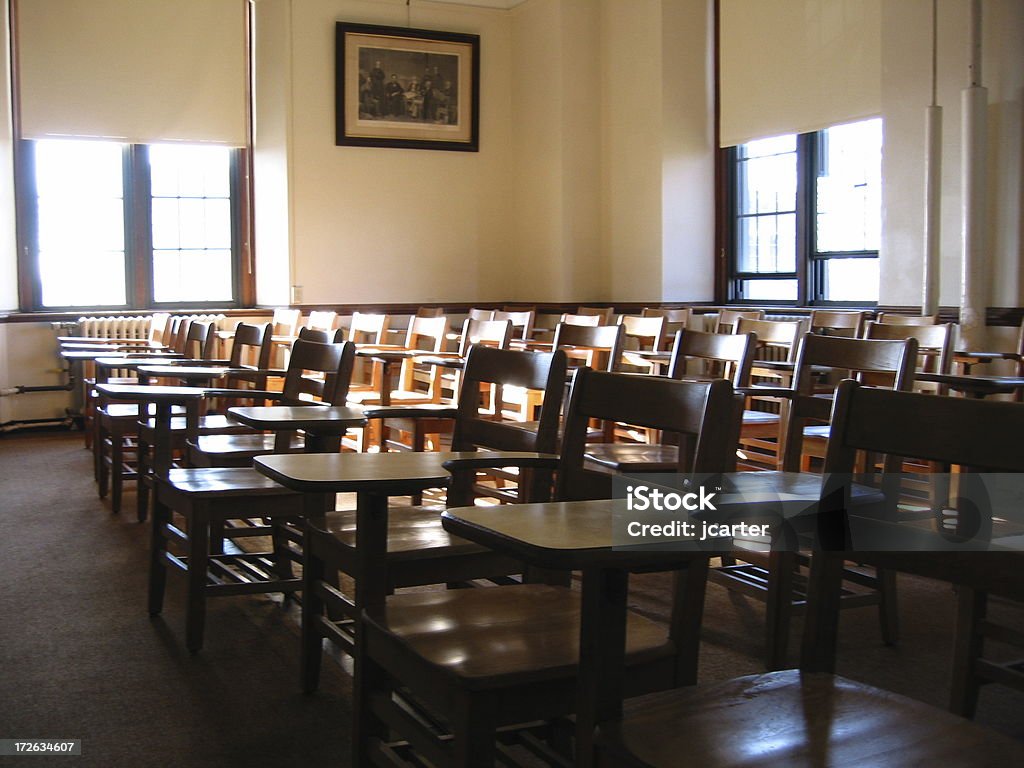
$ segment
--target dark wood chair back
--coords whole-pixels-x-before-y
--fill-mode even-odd
[[[788,402],[788,413],[783,434],[782,471],[800,472],[804,429],[810,422],[827,423],[831,417],[832,397],[819,391],[821,368],[832,368],[853,376],[866,383],[906,391],[912,387],[917,355],[917,341],[912,338],[893,340],[868,340],[816,335],[808,332],[802,343],[795,367],[792,396]]]
[[[205,322],[191,321],[185,336],[183,352],[186,358],[197,360],[208,360],[213,359],[213,355],[215,343],[215,336],[212,322]]]
[[[614,307],[603,307],[579,306],[574,314],[580,316],[596,316],[600,319],[598,324],[603,325],[609,325],[613,323],[614,315]]]
[[[583,326],[560,322],[556,328],[553,343],[554,349],[565,349],[570,360],[583,365],[608,371],[617,371],[621,358],[624,344],[625,330],[622,325],[592,326]]]
[[[936,373],[950,373],[952,366],[955,325],[951,323],[922,325],[898,324],[875,322],[868,322],[865,327],[864,338],[871,339],[895,339],[914,338],[918,344],[919,361],[918,370]]]
[[[736,310],[724,309],[719,311],[715,326],[714,332],[719,333],[730,333],[737,332],[737,325],[740,319],[753,320],[765,320],[765,312],[762,310]]]
[[[939,320],[938,314],[915,316],[889,312],[879,312],[876,317],[876,322],[892,325],[905,325],[916,326],[921,325],[925,326],[938,324]]]
[[[756,335],[758,359],[781,359],[792,362],[796,359],[800,339],[804,332],[807,323],[802,320],[759,320],[741,316],[737,318],[732,333],[743,334],[752,333]]]
[[[751,370],[757,343],[757,336],[753,333],[725,335],[685,329],[676,333],[673,345],[672,356],[668,373],[669,378],[680,380],[686,378],[688,361],[696,360],[711,364],[713,368],[711,372],[724,378],[729,379],[734,387],[746,387],[750,385]]]
[[[583,368],[574,371],[567,409],[555,495],[561,501],[611,498],[612,474],[589,469],[584,460],[589,426],[592,420],[626,424],[660,430],[678,438],[679,446],[677,472],[717,473],[731,470],[734,466],[740,412],[731,383],[722,378],[708,382],[676,381],[668,378],[609,373]]]
[[[308,404],[312,398],[332,405],[344,405],[347,398],[355,356],[355,345],[348,342],[337,344],[323,344],[298,338],[293,344],[282,390],[281,404],[290,405]]]
[[[861,311],[813,310],[810,317],[810,331],[816,334],[857,338],[861,337],[868,313]]]
[[[688,327],[693,327],[694,323],[694,315],[691,308],[681,308],[671,309],[653,308],[647,307],[642,310],[642,316],[647,317],[663,317],[665,320],[665,333],[667,338],[673,338],[677,332]]]
[[[444,315],[444,307],[418,307],[415,317],[428,318],[440,317]]]

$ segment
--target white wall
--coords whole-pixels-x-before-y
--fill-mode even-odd
[[[880,304],[919,305],[921,300],[923,197],[924,110],[930,100],[931,64],[931,2],[927,0],[885,0],[882,25],[884,149],[883,160],[883,203],[884,207]],[[989,160],[987,242],[990,279],[988,304],[992,306],[1019,306],[1024,300],[1021,267],[1021,179],[1024,172],[1022,120],[1024,81],[1024,5],[1019,0],[986,0],[983,4],[983,84],[989,88],[988,135]],[[943,176],[941,210],[941,305],[959,305],[962,242],[961,233],[961,91],[967,84],[967,2],[939,2],[938,102],[943,108]]]
[[[511,27],[508,12],[420,2],[411,6],[412,26],[481,34],[481,144],[479,153],[344,147],[334,146],[334,22],[343,20],[401,26],[406,24],[406,3],[381,0],[306,0],[291,3],[291,106],[289,146],[289,198],[292,283],[303,286],[304,303],[481,300],[503,298],[498,272],[512,261],[509,214],[512,196],[507,180],[511,165]],[[281,178],[276,172],[270,179],[257,177],[257,188]]]
[[[17,253],[13,177],[13,149],[10,94],[10,68],[8,0],[0,0],[0,60],[0,86],[3,94],[0,98],[0,310],[16,309],[18,305],[17,282]],[[4,360],[0,356],[0,367]]]

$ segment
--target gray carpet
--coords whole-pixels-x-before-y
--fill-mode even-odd
[[[83,738],[83,757],[0,757],[0,766],[348,766],[350,679],[340,664],[326,664],[321,692],[311,697],[299,693],[297,613],[264,596],[221,599],[210,602],[205,649],[195,657],[183,647],[183,580],[171,573],[164,615],[152,621],[145,610],[147,527],[133,522],[134,495],[126,498],[127,513],[115,517],[96,496],[89,456],[77,433],[16,434],[0,438],[0,738]],[[874,608],[843,613],[840,672],[944,707],[954,602],[949,586],[910,577],[900,577],[902,640],[896,649],[881,646]],[[710,585],[700,674],[705,681],[760,671],[763,605]],[[983,692],[978,720],[1024,740],[1024,695],[992,687]],[[635,601],[638,609],[661,618],[667,614],[667,593],[662,576],[636,578]],[[1024,624],[1016,607],[997,603],[993,610]],[[795,658],[799,639],[795,633],[790,645]]]

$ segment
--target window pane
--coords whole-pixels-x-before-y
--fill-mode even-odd
[[[56,140],[34,142],[37,201],[37,240],[42,304],[47,307],[74,306],[114,306],[127,304],[124,235],[123,145],[111,142]]]
[[[775,273],[779,272],[790,273],[796,271],[796,215],[792,213],[774,216],[756,216],[739,219],[738,244],[738,268],[740,272]]]
[[[744,280],[742,284],[742,299],[752,301],[787,301],[792,302],[796,301],[798,293],[797,280]]]
[[[232,297],[232,260],[230,251],[204,250],[193,251],[185,250],[169,250],[165,251],[154,251],[154,301],[159,302],[193,301],[198,302],[231,301]],[[203,279],[195,279],[198,274]]]
[[[797,157],[795,151],[790,153],[740,161],[739,166],[739,213],[743,215],[747,214],[786,211],[794,211],[796,207]]]
[[[149,148],[151,175],[154,263],[154,301],[159,302],[201,301],[233,301],[231,204],[230,199],[230,150],[222,147],[179,145],[156,145]]]
[[[824,301],[877,302],[879,297],[879,260],[875,258],[834,258],[825,260],[824,289]]]
[[[819,136],[820,148],[816,198],[817,252],[878,251],[880,240],[882,122],[880,118],[825,129]]]

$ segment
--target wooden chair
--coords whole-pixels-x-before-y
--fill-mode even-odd
[[[401,764],[385,735],[390,727],[423,758],[438,766],[491,766],[497,761],[496,730],[510,724],[551,720],[572,713],[577,704],[576,671],[579,649],[579,593],[562,585],[528,583],[484,589],[393,595],[381,604],[364,605],[356,665],[355,765]],[[731,464],[732,450],[720,427],[736,413],[730,384],[723,380],[707,383],[673,381],[662,377],[641,377],[579,369],[574,375],[562,456],[558,462],[557,499],[564,500],[607,498],[611,493],[611,475],[587,471],[582,461],[590,419],[629,422],[680,433],[694,450],[679,471],[717,472]],[[677,574],[669,632],[638,615],[631,615],[625,641],[630,695],[694,682],[706,555],[698,554]],[[449,741],[425,726],[394,695],[438,715],[452,733]],[[499,458],[450,462],[455,484],[462,473],[504,461]]]
[[[862,336],[864,324],[868,316],[868,312],[858,311],[816,310],[811,311],[810,320],[810,331],[817,334],[858,338]]]
[[[678,331],[689,327],[695,330],[702,330],[702,327],[694,327],[694,316],[692,308],[677,308],[669,309],[645,307],[642,311],[642,317],[661,317],[665,319],[665,333],[667,338],[674,338]]]
[[[973,718],[982,685],[998,682],[1024,692],[1024,674],[1018,661],[996,660],[986,655],[986,640],[1010,644],[1016,649],[1024,648],[1024,638],[986,613],[989,595],[1024,603],[1024,580],[1020,578],[1024,557],[1017,551],[950,551],[949,532],[937,524],[922,541],[924,532],[917,527],[896,537],[893,527],[902,517],[901,469],[908,459],[944,467],[961,467],[959,489],[948,483],[944,506],[965,517],[983,546],[988,539],[993,549],[1000,549],[999,530],[992,522],[1007,515],[992,507],[987,494],[972,494],[968,485],[981,473],[1024,473],[1024,455],[1017,448],[1024,425],[1024,409],[1017,403],[950,398],[872,389],[847,380],[838,389],[825,471],[850,475],[858,482],[879,486],[885,493],[885,504],[878,514],[880,531],[872,531],[873,520],[850,529],[855,541],[884,542],[884,546],[857,555],[858,559],[883,567],[952,582],[958,585],[956,630],[949,708],[955,714]],[[866,466],[858,457],[863,451],[883,458],[882,473],[855,474]],[[970,542],[962,528],[953,541]]]
[[[445,409],[445,414],[455,421],[452,450],[533,451],[546,455],[554,452],[567,363],[563,353],[530,353],[475,346],[469,350],[458,406]],[[303,687],[309,692],[318,686],[323,637],[330,639],[352,653],[352,625],[355,609],[352,599],[338,591],[336,579],[326,577],[339,571],[351,575],[357,572],[356,517],[354,512],[329,513],[324,526],[307,525],[303,625]],[[437,508],[394,507],[389,512],[387,556],[390,589],[428,584],[455,583],[481,578],[495,578],[523,572],[522,564],[447,534],[442,527]],[[480,404],[485,389],[512,385],[542,392],[541,420],[537,430],[523,429],[518,423],[497,421]],[[550,496],[551,472],[541,470],[528,475],[518,489],[520,501],[545,500]],[[438,418],[438,411],[417,406],[389,406],[367,409],[369,418]],[[491,495],[493,488],[480,486],[473,476],[464,476],[462,485],[449,493],[450,502],[470,503],[474,495]]]
[[[919,357],[917,368],[918,372],[938,373],[950,373],[952,369],[955,332],[955,325],[951,323],[922,325],[906,324],[892,324],[868,321],[864,327],[863,337],[869,339],[894,339],[913,338],[917,341]],[[944,390],[935,385],[930,386],[922,383],[917,385],[920,392],[922,387],[938,394],[947,394]]]
[[[498,321],[506,320],[510,321],[513,327],[514,338],[518,340],[527,340],[531,339],[535,320],[535,310],[531,309],[520,311],[512,311],[504,310],[495,311],[491,319]]]
[[[1024,747],[1017,741],[912,699],[835,675],[842,569],[844,557],[873,560],[965,584],[959,588],[961,606],[977,602],[978,587],[1005,591],[1016,600],[1024,599],[1018,556],[993,553],[820,552],[818,553],[813,556],[800,670],[779,671],[659,693],[626,701],[630,674],[613,639],[621,637],[623,616],[600,616],[606,632],[595,638],[594,657],[606,662],[591,669],[586,684],[592,709],[580,716],[596,723],[597,766],[664,768],[680,765],[680,755],[700,766],[780,765],[909,766],[956,764],[978,766],[1014,765],[1024,761]],[[1013,411],[1013,404],[973,401],[867,388],[844,381],[837,392],[826,472],[849,476],[854,471],[857,448],[875,452],[896,451],[934,460],[977,462],[1021,472],[1020,453],[1009,450],[1024,426],[1024,413]],[[985,624],[961,613],[958,622],[954,669],[986,669],[973,655],[978,646],[975,631]],[[983,429],[985,440],[963,441],[952,437]]]
[[[788,386],[792,383],[792,368],[798,352],[799,342],[806,329],[806,321],[773,321],[752,319],[740,316],[736,320],[733,332],[741,334],[753,333],[757,340],[757,349],[751,371],[752,379],[757,382]],[[753,394],[749,397],[740,436],[741,463],[744,467],[756,469],[776,469],[781,459],[780,442],[782,418],[779,413],[781,406],[779,399],[764,395]]]
[[[723,309],[718,312],[714,330],[715,333],[724,333],[743,332],[738,330],[737,325],[740,319],[760,321],[765,319],[765,312],[762,310],[739,310]]]
[[[583,314],[563,313],[559,319],[559,323],[581,326],[595,327],[602,324],[603,316],[596,314]]]
[[[733,335],[716,334],[684,329],[675,335],[668,377],[677,380],[707,380],[712,377],[723,377],[729,380],[735,389],[747,389],[750,384],[750,372],[757,340],[753,334]],[[586,460],[600,467],[620,473],[669,473],[678,465],[679,446],[662,442],[654,444],[614,442],[587,444]],[[691,361],[707,367],[694,377],[687,369]]]
[[[239,395],[270,400],[276,404],[297,406],[314,404],[343,405],[346,401],[354,360],[355,347],[351,344],[320,344],[299,338],[293,345],[281,392],[250,390],[240,391],[224,390],[225,395]],[[301,436],[282,432],[275,435],[253,434],[225,434],[201,435],[189,444],[189,464],[198,467],[249,467],[254,456],[271,453],[300,452],[305,446]]]
[[[556,327],[553,343],[554,349],[562,349],[566,351],[570,364],[585,365],[599,370],[612,371],[618,370],[621,360],[625,337],[625,328],[621,325],[587,326],[562,322]]]
[[[618,323],[624,327],[626,348],[655,351],[659,351],[665,348],[666,340],[666,319],[662,316],[649,316],[621,315]]]
[[[920,325],[925,326],[939,324],[939,318],[938,314],[915,316],[890,312],[879,312],[876,317],[876,322],[893,325],[907,325],[916,326]]]
[[[462,374],[461,368],[465,363],[470,349],[476,344],[499,349],[508,349],[511,338],[512,328],[510,321],[478,320],[467,318],[463,325],[458,352],[429,355],[419,359],[420,364],[439,367],[441,371],[441,386],[446,391],[451,391],[450,403],[456,401],[461,387]],[[453,425],[450,418],[427,419],[424,415],[411,419],[386,419],[389,437],[386,446],[390,449],[422,451],[426,449],[428,436],[434,438],[432,449],[439,450],[442,435],[451,434]],[[487,391],[488,405],[492,414],[497,413],[493,400],[494,392]],[[410,435],[411,439],[406,443],[396,438],[396,433]],[[448,401],[447,395],[441,399]],[[414,503],[420,502],[414,498]]]
[[[439,402],[441,397],[440,371],[435,368],[427,367],[422,386],[418,385],[418,374],[423,368],[414,357],[410,357],[402,363],[396,388],[391,391],[391,398],[397,401],[418,404]],[[417,316],[410,319],[404,345],[398,349],[409,351],[420,351],[425,355],[437,355],[444,351],[448,329],[446,316],[437,316],[425,317]],[[361,389],[351,393],[350,400],[354,403],[367,405],[380,403],[380,388],[375,392]],[[374,380],[379,381],[380,377],[375,374]]]
[[[249,461],[229,463],[229,467],[171,469],[167,477],[155,478],[156,499],[152,521],[149,594],[150,615],[162,612],[167,567],[186,574],[186,646],[193,653],[202,649],[207,601],[209,597],[271,592],[291,593],[301,588],[301,579],[294,576],[291,564],[301,560],[301,534],[295,526],[314,508],[324,509],[332,501],[320,498],[314,505],[251,469],[252,456],[274,450],[274,442],[259,435],[215,436],[235,439],[235,451],[201,449],[204,438],[192,430],[190,442],[201,456],[233,459],[245,452]],[[299,339],[293,346],[284,393],[262,393],[280,404],[318,407],[301,396],[315,391],[332,404],[343,404],[355,352],[352,343],[321,344]],[[273,548],[262,553],[224,547],[224,539],[269,535]],[[325,373],[326,384],[308,380],[302,374],[309,371]],[[181,550],[172,552],[169,544]]]
[[[487,321],[492,320],[495,312],[493,309],[471,308],[467,312],[467,318],[471,320],[482,321]]]
[[[775,394],[786,399],[785,424],[781,440],[781,469],[786,472],[801,472],[805,431],[811,422],[829,422],[833,398],[818,392],[819,379],[818,372],[823,367],[839,369],[879,384],[884,376],[886,386],[905,391],[912,386],[917,350],[915,340],[865,340],[809,334],[803,340],[796,364],[792,389],[776,389]],[[749,542],[750,550],[737,553],[738,562],[731,562],[711,571],[711,579],[730,589],[766,601],[766,664],[769,669],[786,668],[790,617],[806,605],[805,581],[797,571],[798,559],[796,553],[775,548],[765,557],[756,553],[757,543]],[[848,578],[855,587],[844,595],[843,608],[878,604],[883,639],[887,644],[895,642],[898,632],[893,573],[882,573],[877,576],[850,573]]]
[[[297,309],[282,308],[278,308],[273,311],[272,321],[272,333],[276,336],[295,337],[297,334],[301,318],[301,310]]]
[[[337,313],[333,311],[311,311],[308,316],[304,327],[314,329],[321,330],[333,333],[337,319]]]
[[[227,364],[229,371],[221,384],[226,390],[238,390],[234,396],[211,399],[205,415],[200,416],[195,429],[195,435],[247,433],[252,431],[226,416],[227,408],[250,401],[247,390],[265,390],[271,371],[269,366],[273,350],[271,324],[255,325],[239,322],[234,331],[230,357],[224,361],[211,361]],[[139,521],[144,521],[148,514],[150,496],[152,447],[154,439],[155,418],[140,419],[136,416],[138,423],[137,514]],[[179,416],[171,420],[172,447],[177,451],[186,451],[186,439],[189,429],[185,416]]]
[[[440,317],[444,315],[444,307],[418,307],[415,317],[429,318]]]
[[[610,325],[614,323],[614,306],[603,307],[579,306],[574,315],[583,316],[596,316],[600,318],[599,325]]]

